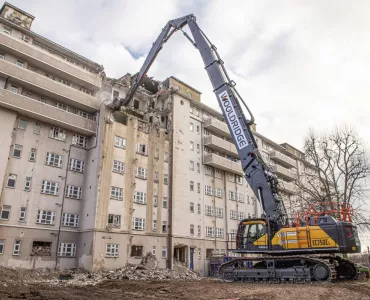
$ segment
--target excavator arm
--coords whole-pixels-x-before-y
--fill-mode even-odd
[[[173,33],[180,30],[186,37],[199,51],[210,79],[217,99],[233,139],[241,161],[243,171],[246,179],[258,199],[261,203],[267,220],[273,222],[277,225],[283,226],[286,222],[286,214],[284,206],[278,192],[276,175],[271,172],[259,153],[257,144],[252,134],[250,126],[254,121],[253,116],[244,101],[235,89],[235,84],[229,77],[215,46],[209,40],[198,26],[194,15],[188,15],[184,17],[169,21],[162,31],[153,45],[138,75],[132,84],[125,98],[119,100],[119,106],[127,106],[132,99],[135,93],[164,44],[171,37]],[[246,119],[240,103],[241,101],[251,117]],[[189,26],[193,39],[186,33],[182,30],[185,25]]]

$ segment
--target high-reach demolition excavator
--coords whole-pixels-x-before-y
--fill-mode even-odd
[[[320,203],[319,206],[329,208],[326,212],[312,205],[307,212],[297,217],[295,222],[289,222],[282,198],[279,193],[279,184],[276,176],[263,161],[250,128],[254,121],[253,115],[235,88],[235,83],[229,77],[216,48],[198,26],[194,15],[188,15],[184,17],[169,21],[153,45],[140,71],[133,82],[125,98],[118,99],[116,108],[128,105],[165,42],[177,31],[182,31],[185,36],[199,51],[203,60],[217,99],[241,160],[242,168],[246,179],[261,204],[263,211],[260,218],[242,220],[238,226],[237,233],[234,240],[235,247],[232,251],[243,255],[221,265],[219,269],[219,276],[226,280],[253,282],[262,281],[283,282],[288,281],[299,282],[322,281],[329,281],[341,278],[348,279],[354,279],[358,276],[356,266],[349,260],[343,258],[337,254],[360,252],[360,243],[356,228],[351,221],[351,210],[349,206],[332,203]],[[189,26],[193,39],[182,29],[185,25]],[[245,107],[249,115],[249,120],[245,117],[241,104]]]

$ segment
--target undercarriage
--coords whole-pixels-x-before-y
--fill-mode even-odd
[[[357,279],[359,273],[355,264],[348,260],[338,256],[324,255],[293,255],[289,256],[278,256],[238,258],[226,263],[222,264],[219,269],[219,278],[225,281],[260,282],[272,282],[276,283],[293,282],[298,282],[302,283],[311,282],[328,282],[340,280],[352,280]]]

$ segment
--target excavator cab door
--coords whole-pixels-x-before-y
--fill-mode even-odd
[[[243,222],[242,232],[240,236],[241,240],[241,249],[246,250],[256,251],[261,250],[265,250],[268,245],[268,236],[266,226],[266,222],[258,220],[252,221],[252,220],[247,222]]]

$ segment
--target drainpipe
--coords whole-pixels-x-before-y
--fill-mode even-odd
[[[228,254],[228,249],[227,249],[229,245],[228,244],[230,234],[229,233],[229,229],[228,212],[227,190],[226,181],[226,172],[224,172],[224,188],[225,194],[224,192],[225,208],[225,216],[226,220],[225,225],[226,228],[225,228],[227,240],[226,243],[226,249],[225,249],[227,256]]]
[[[172,231],[173,223],[172,225],[173,219],[173,214],[172,203],[173,199],[172,195],[173,191],[172,186],[172,177],[174,173],[175,175],[173,156],[173,150],[174,122],[174,107],[173,103],[174,103],[173,95],[171,92],[171,100],[172,104],[171,106],[172,114],[171,133],[169,137],[169,163],[172,165],[167,169],[169,169],[168,180],[169,189],[168,198],[168,223],[167,246],[167,268],[172,269],[173,262],[172,247],[173,240]]]

